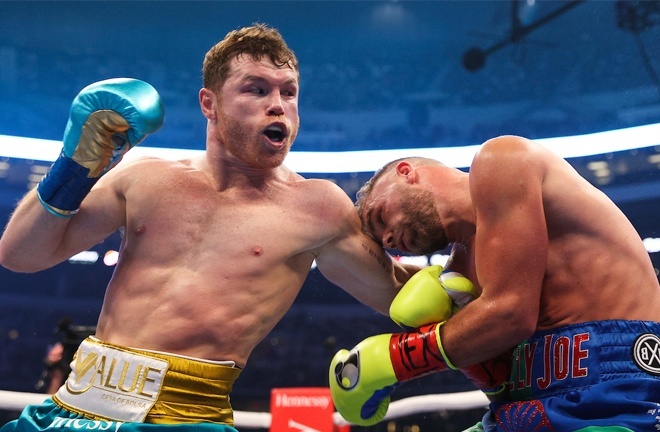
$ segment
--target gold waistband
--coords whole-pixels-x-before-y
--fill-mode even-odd
[[[93,344],[116,350],[142,355],[148,357],[165,361],[170,364],[163,378],[161,390],[155,403],[145,417],[144,422],[164,424],[210,422],[233,425],[233,413],[229,397],[233,384],[240,374],[241,369],[219,363],[165,353],[118,346],[89,337],[82,344]],[[75,407],[66,405],[54,395],[53,400],[64,408],[85,415],[90,413],[77,411]]]

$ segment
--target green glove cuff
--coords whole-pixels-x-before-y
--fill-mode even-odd
[[[437,325],[436,330],[436,338],[439,351],[448,367],[453,370],[458,370],[459,368],[454,365],[453,364],[449,359],[446,353],[442,344],[440,333],[440,329],[445,323],[446,322],[442,322]]]

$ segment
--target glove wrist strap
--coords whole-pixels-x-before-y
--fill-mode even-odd
[[[439,329],[444,323],[427,325],[410,332],[393,334],[390,339],[390,357],[396,377],[399,382],[405,381],[432,373],[450,369],[456,369],[454,365],[448,360],[441,343],[439,335]]]
[[[70,217],[77,213],[81,203],[98,179],[88,177],[89,169],[80,165],[67,156],[62,152],[49,171],[42,179],[37,187],[37,196],[42,205],[52,214],[59,217]]]

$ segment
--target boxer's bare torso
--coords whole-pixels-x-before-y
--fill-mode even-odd
[[[649,256],[637,232],[621,211],[600,191],[594,188],[574,171],[567,162],[539,145],[518,138],[502,137],[484,147],[473,163],[470,174],[470,192],[476,216],[476,231],[463,237],[454,249],[450,265],[474,280],[482,290],[482,296],[467,306],[461,314],[450,321],[442,334],[448,350],[461,365],[483,360],[522,341],[535,331],[595,320],[637,320],[660,321],[660,287]],[[497,190],[509,190],[502,195]]]

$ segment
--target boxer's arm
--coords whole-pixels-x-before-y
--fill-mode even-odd
[[[316,250],[316,261],[318,268],[325,277],[331,282],[342,288],[358,300],[383,314],[387,315],[392,301],[403,285],[420,268],[413,265],[405,265],[393,259],[382,247],[361,231],[361,223],[353,204],[345,193],[337,188],[333,207],[338,209],[332,223],[335,227],[335,233],[332,239]]]
[[[468,278],[450,268],[444,269],[438,265],[424,268],[411,277],[399,292],[390,307],[390,317],[398,324],[416,328],[436,322],[443,322],[450,319],[452,315],[462,309],[469,303],[479,296],[478,290]],[[511,373],[511,351],[500,356],[465,368],[461,368],[461,372],[478,388],[490,397],[501,394],[505,389]]]
[[[11,270],[21,272],[34,272],[49,268],[100,242],[124,224],[125,210],[124,201],[120,194],[121,183],[116,179],[124,177],[122,164],[100,180],[86,197],[74,218],[57,218],[47,211],[39,201],[35,190],[30,191],[21,201],[12,215],[0,240],[0,264]]]
[[[128,150],[161,127],[164,113],[160,97],[153,87],[142,81],[131,79],[113,79],[95,83],[83,89],[73,101],[63,139],[63,150],[34,191],[30,192],[21,202],[12,216],[0,240],[0,263],[9,269],[26,272],[37,271],[50,267],[103,239],[115,229],[125,212],[110,211],[121,206],[118,190],[112,188],[112,182],[108,180],[94,188],[93,199],[88,197],[89,192],[99,180],[117,164]],[[81,208],[84,199],[86,208],[85,215],[70,220]]]
[[[536,330],[541,300],[541,288],[547,261],[548,238],[543,205],[542,188],[544,164],[523,139],[515,137],[501,137],[485,143],[476,157],[470,171],[470,188],[477,219],[477,228],[474,242],[475,252],[475,266],[482,291],[481,296],[466,306],[461,313],[449,320],[441,330],[442,339],[447,355],[456,366],[463,367],[495,357],[530,336]]]
[[[343,289],[359,301],[385,315],[389,314],[389,306],[404,283],[419,269],[415,266],[404,265],[396,261],[381,247],[370,238],[359,231],[348,237],[333,241],[326,246],[321,254],[317,256],[317,264],[320,271],[329,281]]]

